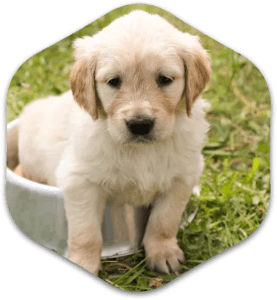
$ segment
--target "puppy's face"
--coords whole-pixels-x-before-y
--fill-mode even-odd
[[[134,49],[131,45],[124,48],[126,49],[117,49],[111,54],[102,55],[98,62],[96,74],[96,79],[97,93],[107,114],[108,122],[108,129],[112,137],[117,141],[121,143],[129,143],[152,142],[161,140],[171,135],[174,128],[176,107],[180,100],[184,90],[184,66],[180,57],[176,54],[169,55],[166,50],[160,52],[156,48],[145,46],[140,53],[141,46],[139,49]]]
[[[96,119],[101,115],[107,118],[109,132],[112,138],[120,143],[148,143],[162,140],[172,135],[174,130],[176,114],[185,113],[189,116],[192,104],[201,93],[209,79],[210,67],[207,55],[198,42],[198,38],[182,33],[158,16],[154,16],[143,12],[134,12],[114,22],[94,37],[90,38],[79,39],[75,42],[77,62],[71,74],[70,83],[75,100]]]

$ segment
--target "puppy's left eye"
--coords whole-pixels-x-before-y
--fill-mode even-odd
[[[107,81],[108,85],[110,85],[112,87],[116,88],[120,88],[122,82],[121,81],[120,77],[116,77],[114,78],[113,78]]]
[[[168,77],[164,75],[159,75],[158,79],[157,77],[157,82],[158,86],[162,87],[167,86],[173,82],[173,79]]]

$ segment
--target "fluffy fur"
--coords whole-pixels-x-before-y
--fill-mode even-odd
[[[63,192],[68,223],[68,232],[69,258],[96,275],[100,267],[100,259],[102,243],[101,224],[106,202],[127,203],[134,205],[153,205],[143,242],[148,259],[147,264],[149,268],[166,273],[179,271],[180,262],[184,262],[184,254],[178,246],[176,236],[181,218],[193,188],[199,181],[204,165],[201,150],[209,127],[203,109],[207,104],[199,97],[210,77],[210,66],[207,53],[201,46],[197,37],[179,31],[157,15],[151,15],[141,11],[136,11],[118,19],[93,37],[87,37],[75,40],[76,60],[70,78],[71,91],[59,96],[35,101],[26,107],[20,119],[19,140],[19,158],[26,177],[36,181],[60,187]],[[138,116],[142,116],[154,122],[149,134],[135,134],[126,126]],[[109,82],[114,78],[121,79],[117,87]],[[170,81],[164,84],[159,82],[165,77]]]

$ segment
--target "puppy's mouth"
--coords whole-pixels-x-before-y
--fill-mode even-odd
[[[126,143],[134,143],[138,144],[143,143],[151,143],[156,141],[156,138],[152,135],[137,135],[131,134],[133,135],[130,135],[127,139]]]

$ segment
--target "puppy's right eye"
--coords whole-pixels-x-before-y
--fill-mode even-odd
[[[116,88],[120,88],[122,82],[121,81],[120,77],[116,77],[114,78],[113,78],[107,81],[108,85],[110,85],[112,87]]]
[[[170,85],[173,81],[173,79],[163,75],[159,75],[159,77],[157,79],[157,83],[159,87],[164,87]]]

